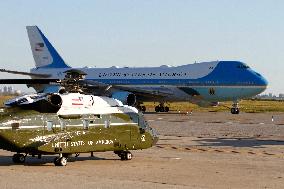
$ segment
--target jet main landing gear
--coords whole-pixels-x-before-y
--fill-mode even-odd
[[[163,103],[159,104],[159,105],[155,107],[155,111],[158,112],[169,112],[169,107],[168,106],[164,106],[164,104]]]
[[[145,105],[138,105],[137,108],[139,111],[146,112],[146,108]]]

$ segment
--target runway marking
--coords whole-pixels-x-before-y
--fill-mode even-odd
[[[246,153],[251,154],[257,154],[255,152],[249,151]]]
[[[264,152],[262,152],[263,154],[271,156],[273,155],[277,155],[276,154]]]
[[[195,146],[189,147],[185,147],[175,146],[167,144],[162,144],[154,146],[161,149],[166,149],[183,151],[190,152],[198,152],[200,153],[205,152],[218,153],[222,153],[241,154],[253,155],[266,156],[271,156],[275,157],[282,158],[284,159],[284,154],[282,153],[274,154],[276,153],[269,153],[265,151],[261,152],[255,152],[250,150],[244,149],[235,150],[229,149],[216,149],[212,148],[210,149],[202,148]]]
[[[213,151],[218,152],[223,152],[225,151],[216,149]]]
[[[230,151],[233,153],[240,153],[240,152],[233,150]]]

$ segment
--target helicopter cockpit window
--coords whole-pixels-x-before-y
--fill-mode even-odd
[[[53,129],[53,121],[47,121],[47,129],[48,131],[52,131]]]

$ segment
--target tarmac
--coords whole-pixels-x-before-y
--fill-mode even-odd
[[[66,167],[55,167],[53,163],[54,156],[45,156],[41,159],[29,156],[23,165],[13,163],[11,159],[13,153],[0,150],[0,189],[11,189],[30,188],[34,189],[57,188],[66,188],[70,189],[87,188],[117,189],[148,188],[152,189],[167,188],[181,189],[196,188],[284,188],[284,113],[241,113],[237,115],[232,115],[228,112],[194,112],[190,114],[169,112],[171,113],[146,113],[145,116],[150,126],[158,131],[160,139],[154,147],[144,150],[132,151],[134,158],[129,161],[122,161],[112,152],[106,152],[94,153],[95,157],[90,157],[90,154],[82,154],[78,157],[71,157]]]

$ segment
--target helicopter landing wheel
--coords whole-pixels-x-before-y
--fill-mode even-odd
[[[14,154],[12,159],[14,163],[24,163],[25,161],[26,156],[22,154]]]
[[[121,159],[122,160],[131,160],[133,156],[131,152],[127,151],[123,151],[123,153],[122,151],[120,155]]]
[[[67,158],[63,156],[61,157],[56,157],[54,160],[55,167],[56,166],[66,166],[67,164]]]
[[[59,166],[59,160],[60,158],[59,157],[55,157],[54,160],[54,162],[55,166]]]

